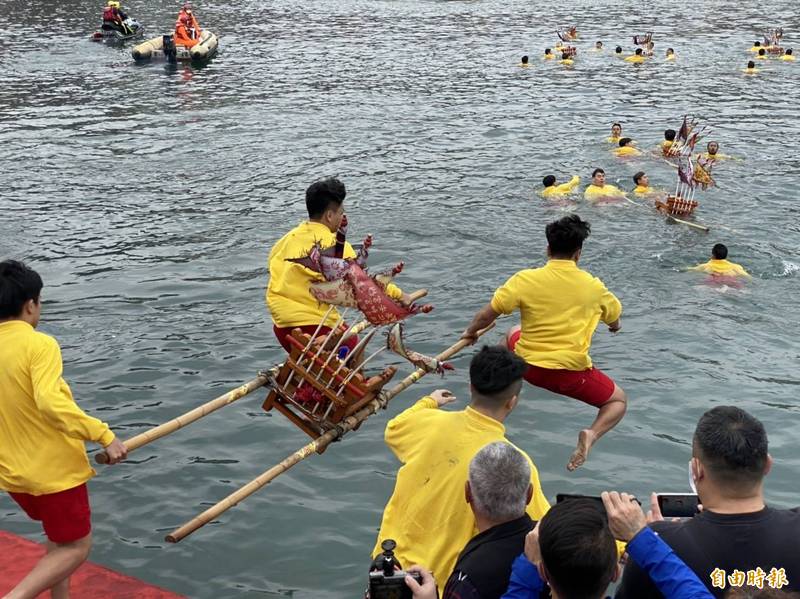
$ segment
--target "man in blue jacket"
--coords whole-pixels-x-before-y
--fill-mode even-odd
[[[602,497],[607,514],[607,518],[592,500],[574,499],[559,503],[552,507],[526,539],[525,552],[514,561],[509,587],[502,599],[536,599],[549,582],[553,599],[574,598],[599,599],[603,597],[609,584],[620,576],[615,539],[626,541],[628,554],[650,577],[667,599],[712,599],[712,595],[697,577],[647,525],[645,515],[634,497],[625,493],[603,492]]]

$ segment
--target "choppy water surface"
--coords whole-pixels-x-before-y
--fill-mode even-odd
[[[700,414],[712,404],[733,403],[750,410],[767,425],[776,464],[768,480],[768,499],[777,506],[795,505],[799,460],[792,433],[797,425],[799,188],[797,93],[799,65],[770,62],[756,78],[739,73],[762,26],[784,26],[789,47],[800,40],[800,21],[791,1],[748,7],[722,2],[578,3],[566,9],[523,2],[356,1],[198,2],[200,23],[221,35],[221,54],[205,68],[135,66],[126,51],[88,42],[101,3],[0,1],[0,256],[26,259],[46,280],[43,328],[63,343],[66,376],[84,409],[105,419],[125,438],[208,400],[281,359],[262,300],[270,244],[304,216],[303,190],[317,176],[338,175],[346,182],[352,236],[375,234],[374,267],[407,260],[400,282],[407,290],[427,286],[437,310],[408,324],[411,346],[431,353],[451,343],[496,286],[519,268],[542,263],[544,225],[570,208],[549,206],[533,193],[545,174],[588,176],[595,165],[628,190],[632,173],[643,168],[657,187],[674,185],[674,170],[653,158],[624,163],[612,158],[603,139],[615,119],[643,146],[652,146],[689,111],[711,127],[724,152],[741,159],[716,166],[719,187],[702,195],[699,215],[714,227],[710,236],[672,225],[636,206],[575,209],[594,226],[582,263],[619,295],[625,306],[623,335],[597,332],[592,355],[630,394],[630,413],[578,473],[563,469],[579,429],[591,421],[592,409],[529,387],[509,426],[511,438],[535,457],[545,492],[686,491],[691,432]],[[301,465],[222,518],[175,547],[161,542],[164,534],[289,454],[307,440],[287,422],[260,411],[261,392],[131,456],[128,464],[102,471],[92,484],[95,533],[93,560],[193,597],[271,596],[356,598],[363,587],[369,553],[398,465],[381,440],[384,422],[427,390],[446,385],[466,400],[468,352],[455,361],[459,371],[442,382],[430,376],[344,442]],[[718,240],[756,277],[745,290],[723,292],[679,270],[704,259]],[[659,59],[640,68],[584,51],[600,38],[608,48],[653,29]],[[555,43],[555,26],[578,24],[581,53],[573,71],[538,61],[542,49]],[[155,34],[172,24],[178,4],[159,0],[131,3],[130,10]],[[0,527],[40,539],[36,529],[6,496],[0,498]],[[529,70],[514,68],[523,53],[534,57]],[[674,65],[660,59],[668,45],[679,55]]]

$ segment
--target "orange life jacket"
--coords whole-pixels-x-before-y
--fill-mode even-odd
[[[175,45],[179,45],[187,47],[191,47],[199,43],[202,30],[193,14],[188,14],[181,10],[175,25],[174,41]],[[187,26],[184,21],[185,16],[191,20],[191,25]]]

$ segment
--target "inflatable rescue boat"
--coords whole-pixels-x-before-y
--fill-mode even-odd
[[[137,61],[157,60],[162,59],[171,62],[203,61],[211,58],[217,53],[218,45],[218,37],[208,30],[203,30],[200,36],[200,41],[191,48],[174,44],[173,35],[165,35],[148,40],[134,47],[132,51],[132,57]]]

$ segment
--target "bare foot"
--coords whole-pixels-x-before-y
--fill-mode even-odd
[[[567,471],[573,471],[583,465],[588,457],[590,450],[596,439],[596,434],[591,429],[585,429],[580,431],[576,448],[571,457],[567,467]]]

